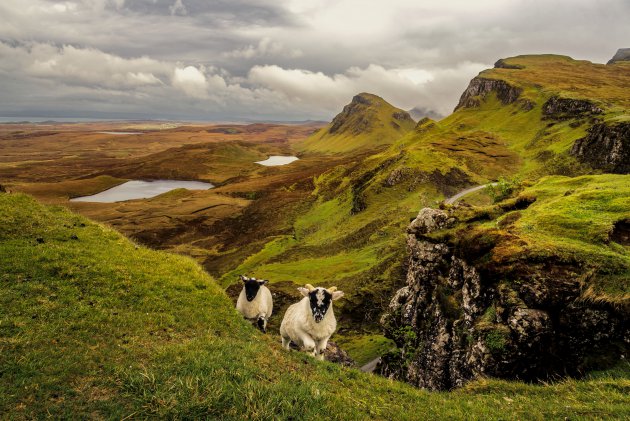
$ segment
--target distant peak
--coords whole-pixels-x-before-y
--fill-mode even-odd
[[[352,98],[351,104],[362,104],[367,106],[382,103],[388,104],[384,99],[376,95],[364,92],[356,95]]]
[[[613,64],[619,62],[630,61],[630,48],[619,48],[616,53],[607,63],[608,65]]]
[[[349,134],[355,136],[372,132],[387,127],[391,130],[398,132],[404,132],[412,129],[416,123],[406,111],[396,108],[380,97],[366,92],[355,95],[350,103],[346,105],[340,113],[334,117],[327,132],[331,135],[342,134]]]

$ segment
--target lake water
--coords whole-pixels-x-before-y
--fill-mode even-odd
[[[266,166],[276,166],[289,164],[299,159],[300,158],[298,158],[294,156],[270,156],[267,160],[255,162],[255,163]]]
[[[69,200],[76,202],[91,202],[110,203],[135,199],[150,198],[178,188],[184,188],[190,190],[205,190],[215,187],[210,183],[194,181],[162,180],[146,181],[132,180],[94,195],[74,198]]]

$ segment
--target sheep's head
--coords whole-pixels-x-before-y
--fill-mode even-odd
[[[308,283],[303,287],[297,288],[304,296],[309,298],[310,307],[314,319],[316,323],[321,322],[329,309],[331,305],[332,301],[339,299],[345,294],[341,291],[337,291],[337,287],[332,287],[327,289],[320,287],[314,287]]]
[[[240,275],[240,279],[241,279],[243,283],[247,301],[251,302],[254,300],[261,286],[266,284],[269,282],[266,280],[258,280],[255,278],[249,278],[243,275]]]

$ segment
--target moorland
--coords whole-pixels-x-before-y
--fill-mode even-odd
[[[87,415],[114,417],[135,416],[252,418],[314,418],[324,414],[333,419],[415,419],[419,415],[471,419],[628,417],[630,386],[626,321],[630,307],[629,177],[630,65],[625,62],[603,65],[552,55],[505,58],[472,80],[453,113],[441,120],[413,120],[408,113],[369,93],[357,94],[329,124],[222,124],[139,122],[63,124],[6,124],[0,126],[0,184],[8,193],[0,193],[3,281],[1,383],[8,392],[0,399],[0,407],[20,417]],[[333,338],[357,363],[353,369],[280,350],[277,331],[284,308],[299,297],[295,287],[306,283],[338,287],[347,294],[336,309],[340,328]],[[267,336],[255,331],[232,310],[241,273],[268,279],[278,306]],[[148,199],[111,203],[71,202],[71,198],[94,194],[130,180],[194,180],[211,182],[216,187],[201,191],[179,189]],[[295,155],[300,159],[284,166],[265,167],[255,163],[273,155]],[[376,369],[390,378],[360,372],[355,368],[382,355],[385,361]],[[494,183],[449,205],[443,201],[464,189]],[[423,208],[431,208],[438,219],[415,218]],[[437,258],[429,251],[447,250]]]

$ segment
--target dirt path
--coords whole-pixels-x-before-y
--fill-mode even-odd
[[[376,366],[380,361],[382,357],[377,357],[364,365],[360,367],[360,371],[364,372],[369,373],[373,372],[375,370]]]
[[[459,192],[453,196],[448,198],[443,202],[446,204],[452,204],[464,196],[468,195],[469,194],[480,190],[486,187],[491,185],[493,186],[497,184],[498,183],[490,183],[482,185],[473,187],[463,190]]]

